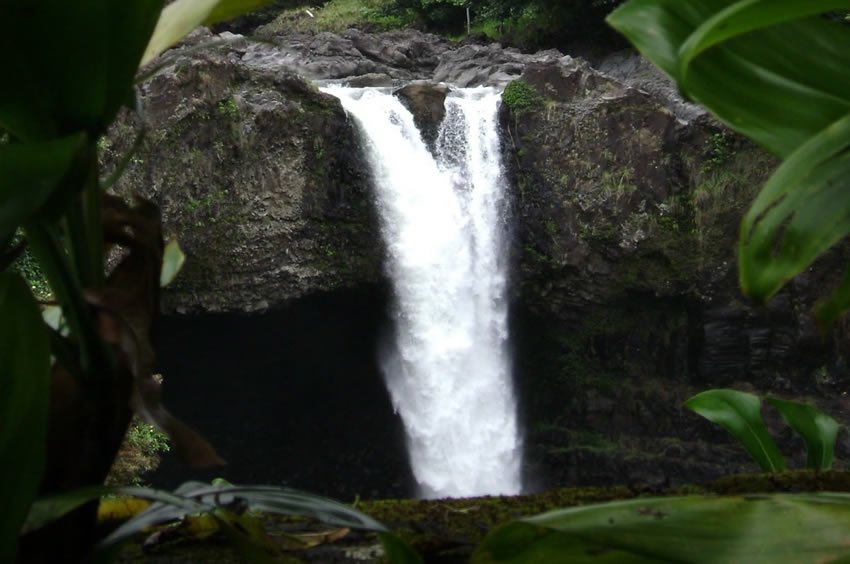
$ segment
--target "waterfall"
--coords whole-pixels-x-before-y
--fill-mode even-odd
[[[424,497],[461,497],[490,494],[516,494],[520,492],[520,444],[507,346],[505,181],[501,163],[497,121],[499,92],[491,88],[453,90],[446,99],[446,113],[432,153],[426,146],[410,112],[387,90],[330,86],[323,89],[339,98],[361,129],[373,177],[396,303],[394,342],[382,359],[388,390],[405,427],[412,470]]]

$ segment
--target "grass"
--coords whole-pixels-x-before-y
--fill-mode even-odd
[[[395,5],[394,0],[332,0],[322,7],[310,8],[311,17],[304,8],[293,9],[282,12],[274,22],[266,28],[273,32],[296,31],[320,31],[339,32],[349,28],[371,27],[385,30],[402,28],[410,24],[413,19],[412,13],[393,13],[389,10]]]

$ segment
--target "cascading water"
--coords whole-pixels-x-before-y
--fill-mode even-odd
[[[520,445],[507,348],[506,266],[503,237],[505,230],[505,189],[497,126],[498,92],[491,88],[453,90],[446,100],[446,113],[432,154],[427,148],[410,112],[387,90],[329,87],[323,90],[340,98],[346,111],[360,123],[375,181],[383,232],[389,252],[388,267],[396,296],[395,341],[383,360],[388,388],[406,429],[412,468],[424,497],[459,497],[489,494],[515,494],[520,492]]]

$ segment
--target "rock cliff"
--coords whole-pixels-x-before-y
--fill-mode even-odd
[[[166,231],[175,232],[188,257],[185,269],[163,296],[164,312],[264,311],[310,293],[374,281],[381,277],[381,247],[368,189],[368,172],[360,162],[357,136],[337,101],[298,75],[252,67],[240,62],[236,51],[225,48],[190,57],[176,56],[172,65],[141,86],[141,100],[147,132],[142,148],[133,157],[117,188],[120,192],[141,194],[161,206]],[[128,149],[142,124],[127,119],[116,126],[106,151],[116,159]]]
[[[516,190],[516,292],[520,307],[518,370],[529,413],[534,413],[537,426],[529,429],[529,446],[557,476],[555,482],[597,483],[604,480],[680,481],[723,474],[747,461],[733,447],[706,447],[705,441],[728,443],[728,438],[680,407],[687,397],[705,388],[733,386],[790,395],[811,394],[826,399],[840,399],[848,382],[846,332],[842,327],[822,335],[812,323],[811,310],[820,293],[834,284],[850,253],[841,247],[793,282],[764,309],[749,303],[738,291],[735,252],[739,220],[776,162],[676,96],[667,81],[636,56],[618,55],[602,65],[607,75],[567,56],[554,63],[526,65],[522,77],[506,90],[502,121],[508,134],[505,155],[512,168]],[[842,400],[830,405],[836,417],[848,414]]]
[[[183,273],[162,297],[166,313],[253,312],[282,308],[306,296],[382,284],[382,248],[357,132],[335,99],[322,94],[307,79],[401,88],[400,93],[428,129],[442,117],[433,104],[446,93],[441,81],[459,86],[506,85],[502,115],[505,155],[513,182],[515,371],[526,424],[530,485],[696,481],[747,468],[746,459],[722,432],[682,409],[681,402],[700,389],[731,385],[824,399],[832,415],[846,420],[846,329],[820,335],[808,316],[812,305],[850,257],[846,248],[837,249],[763,308],[753,307],[738,293],[734,252],[738,220],[775,161],[679,98],[669,83],[635,55],[619,54],[602,62],[600,70],[551,50],[531,55],[493,45],[457,44],[413,31],[370,34],[359,31],[282,35],[260,28],[261,43],[225,33],[216,38],[202,33],[166,56],[167,65],[140,87],[147,136],[118,185],[119,192],[143,194],[162,206],[166,228],[176,233],[189,257]],[[128,117],[116,126],[106,151],[112,164],[130,147],[142,123]],[[197,51],[197,44],[219,43]]]

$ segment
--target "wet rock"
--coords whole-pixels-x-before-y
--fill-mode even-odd
[[[368,174],[359,158],[359,141],[337,99],[321,93],[305,79],[292,73],[271,70],[239,60],[245,46],[232,45],[206,51],[199,59],[172,54],[177,61],[142,86],[141,95],[148,127],[145,147],[134,156],[116,189],[123,194],[141,194],[161,206],[166,233],[175,233],[187,255],[187,264],[175,282],[164,291],[162,301],[165,312],[187,313],[205,311],[247,312],[264,310],[317,291],[341,289],[381,279],[382,248],[369,189]],[[116,162],[131,145],[140,124],[129,118],[117,122],[110,135],[106,161]]]
[[[395,91],[394,94],[399,97],[412,113],[416,124],[428,144],[433,144],[436,139],[440,125],[445,115],[445,99],[449,92],[449,86],[425,81],[418,81],[409,84]]]

